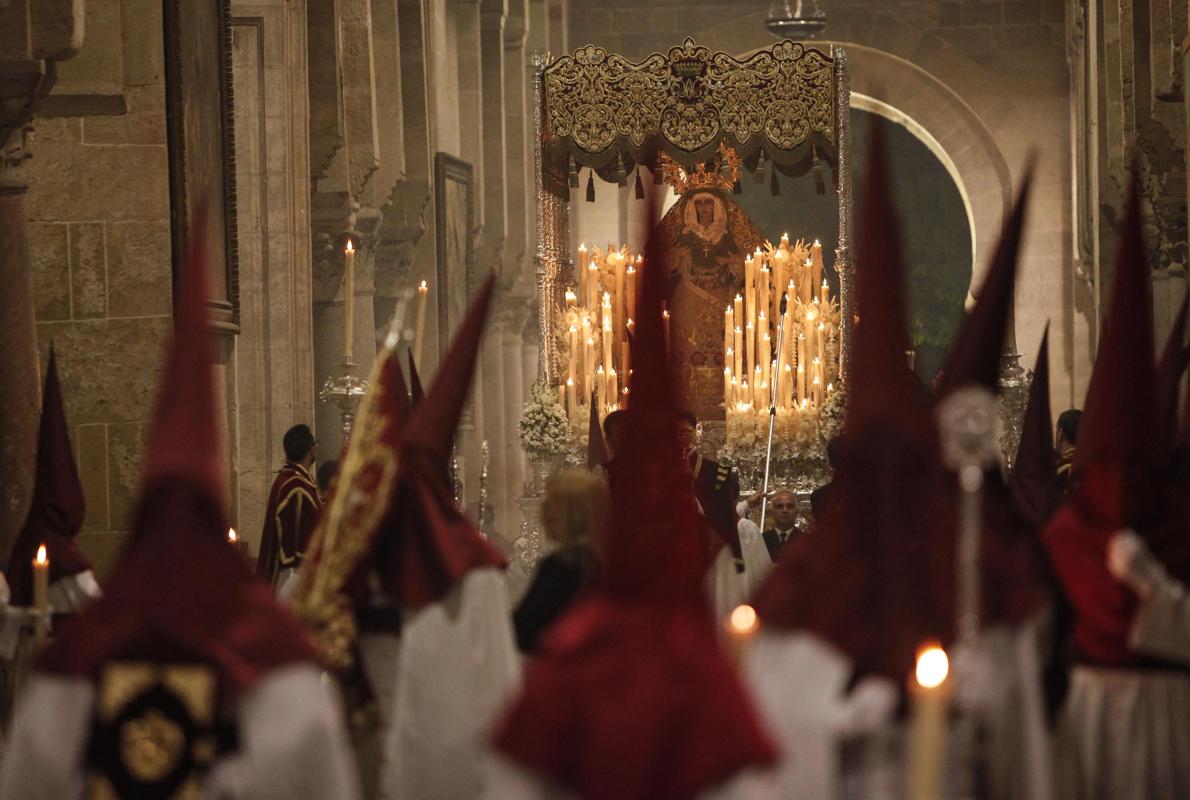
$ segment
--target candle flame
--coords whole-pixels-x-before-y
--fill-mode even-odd
[[[423,294],[428,292],[428,286],[426,281],[422,280],[418,288],[419,292]]]
[[[940,647],[936,645],[931,645],[921,648],[917,655],[915,670],[915,679],[921,687],[929,689],[936,688],[942,684],[947,678],[949,670],[949,662],[946,652]]]
[[[729,616],[728,624],[731,632],[742,635],[750,634],[756,631],[759,626],[758,615],[753,607],[745,603],[736,607]]]
[[[580,252],[587,252],[587,247],[586,249],[585,243],[580,243],[579,248],[578,248]]]
[[[664,320],[665,319],[669,319],[670,315],[670,314],[667,310],[663,310],[662,315]]]
[[[570,387],[574,385],[574,380],[571,378],[567,378],[566,384],[569,388]]]
[[[354,252],[353,242],[349,237],[346,243],[346,247],[345,249],[348,254]]]
[[[227,536],[228,541],[233,544],[238,542],[238,534],[234,528],[229,528]]]
[[[46,545],[44,543],[39,546],[37,551],[35,560],[38,565],[44,565],[48,563],[48,558]]]
[[[634,275],[635,273],[635,269],[634,267],[630,265],[626,270],[627,274]]]

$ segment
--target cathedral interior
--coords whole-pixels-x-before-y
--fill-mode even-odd
[[[231,520],[256,550],[270,485],[283,460],[280,437],[295,422],[312,424],[322,460],[340,452],[344,419],[333,394],[366,377],[395,315],[427,381],[483,277],[497,274],[496,297],[469,403],[460,423],[455,462],[457,500],[510,550],[526,524],[534,471],[518,430],[544,362],[540,294],[548,251],[619,242],[638,252],[645,238],[633,171],[617,182],[580,165],[570,182],[567,242],[544,241],[539,75],[552,60],[591,45],[637,63],[686,41],[742,59],[779,42],[765,25],[781,2],[739,0],[5,0],[0,8],[0,548],[8,552],[28,512],[43,374],[53,346],[87,507],[79,543],[102,581],[127,537],[164,350],[171,329],[177,255],[192,237],[202,237],[213,254],[211,310],[218,336],[218,379],[231,479]],[[964,309],[980,282],[1028,164],[1033,163],[1032,194],[1006,361],[1028,368],[1048,324],[1054,413],[1081,405],[1105,316],[1130,169],[1140,174],[1157,341],[1164,341],[1187,290],[1187,0],[820,0],[826,23],[807,44],[846,53],[850,92],[848,132],[857,194],[868,133],[877,118],[891,123],[887,139],[910,276],[915,368],[927,382],[938,369]],[[797,176],[744,174],[734,200],[764,237],[823,238],[829,268],[840,222],[830,163]],[[189,229],[199,203],[208,207],[205,230]]]

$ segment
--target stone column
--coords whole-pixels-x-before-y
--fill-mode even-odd
[[[4,60],[0,62],[0,310],[0,336],[5,344],[0,350],[0,475],[0,556],[5,558],[28,512],[36,453],[36,439],[40,407],[40,375],[34,313],[34,298],[27,229],[26,193],[29,182],[23,166],[31,156],[27,144],[34,110],[54,86],[54,63],[74,57],[83,43],[84,0],[4,0],[0,5],[0,39]]]
[[[4,276],[0,281],[0,335],[4,342],[0,359],[0,441],[0,551],[6,554],[24,522],[32,489],[40,399],[39,365],[35,326],[32,276],[26,230],[25,194],[28,187],[22,164],[29,158],[27,143],[30,125],[13,120],[7,128],[0,123],[0,272]]]
[[[480,173],[481,193],[484,199],[483,235],[481,251],[482,257],[490,260],[479,266],[498,268],[503,264],[508,223],[507,214],[507,166],[504,76],[505,67],[504,48],[504,34],[507,11],[507,0],[481,0],[480,18],[481,72],[483,135],[483,166]]]
[[[497,532],[508,541],[515,540],[519,532],[508,528],[511,515],[507,505],[507,499],[510,495],[510,470],[506,461],[506,451],[502,445],[505,437],[505,415],[506,391],[503,370],[503,334],[501,322],[493,315],[483,338],[481,349],[481,378],[477,385],[477,391],[482,393],[482,436],[489,441],[490,449],[489,492],[494,508]]]
[[[505,434],[503,442],[505,468],[507,472],[502,503],[507,511],[508,521],[504,531],[519,531],[521,524],[521,514],[515,500],[521,495],[524,482],[525,460],[519,442],[519,422],[525,399],[523,380],[523,366],[520,328],[515,319],[509,318],[502,327],[504,402],[504,418]],[[512,305],[527,308],[531,300],[517,298]]]

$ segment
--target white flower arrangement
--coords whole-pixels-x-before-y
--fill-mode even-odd
[[[572,454],[574,447],[569,420],[563,409],[558,404],[556,396],[544,383],[539,381],[534,384],[530,392],[530,397],[524,408],[519,424],[519,439],[523,449],[532,454],[544,456],[568,456]]]

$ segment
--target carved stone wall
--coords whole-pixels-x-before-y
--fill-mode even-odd
[[[35,118],[32,140],[35,157],[29,163],[29,235],[39,351],[43,359],[52,341],[57,349],[66,409],[88,504],[80,543],[102,577],[122,545],[139,484],[147,425],[152,413],[160,360],[171,325],[170,202],[166,139],[162,4],[154,0],[100,0],[87,4],[86,37],[76,64],[64,70],[40,117]]]

